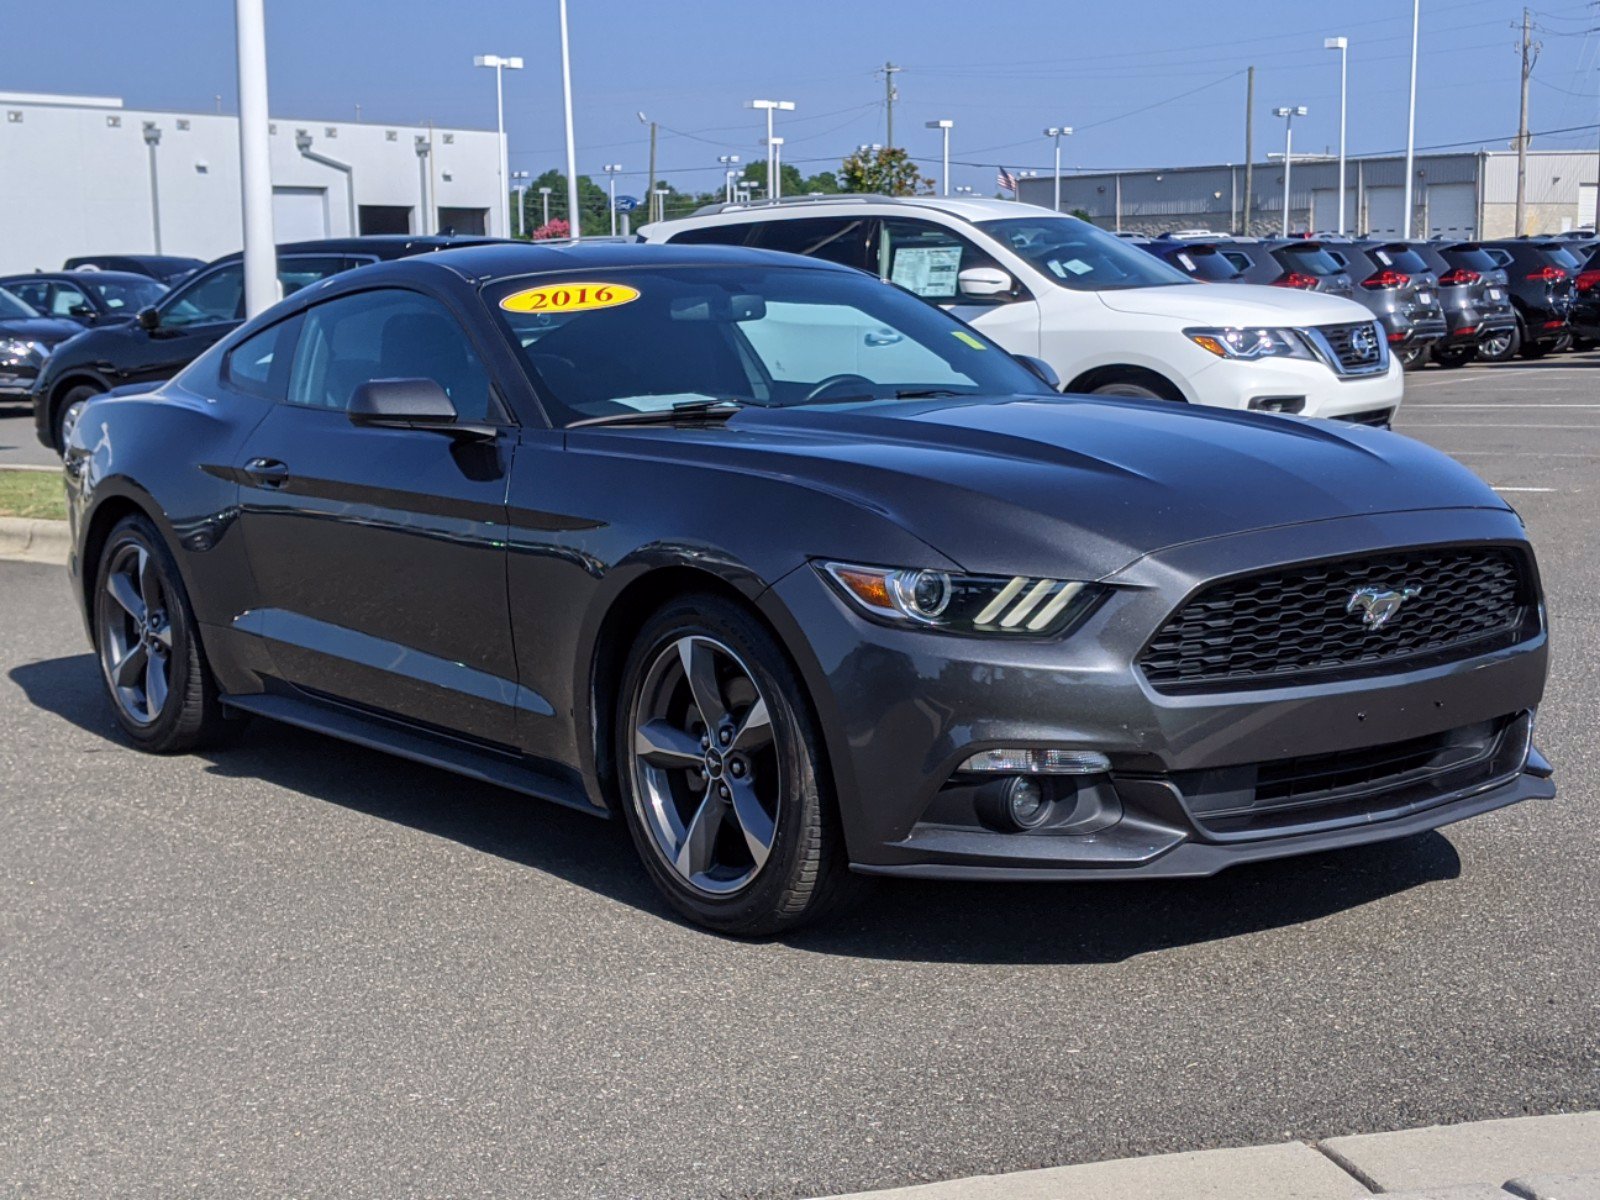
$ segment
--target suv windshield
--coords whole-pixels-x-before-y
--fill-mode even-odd
[[[978,222],[975,226],[1027,261],[1060,286],[1074,290],[1095,291],[1196,283],[1188,275],[1150,254],[1083,221],[1061,215],[1002,219]]]
[[[1367,252],[1380,266],[1409,274],[1417,274],[1426,273],[1431,269],[1425,259],[1415,250],[1403,244],[1390,244],[1371,247]]]
[[[1242,273],[1239,268],[1220,253],[1214,245],[1200,244],[1170,251],[1171,258],[1187,273],[1195,278],[1211,282],[1231,281],[1240,278]]]
[[[95,291],[107,309],[111,311],[133,311],[156,304],[169,290],[154,279],[126,275],[112,280],[91,276],[85,278],[84,283]]]
[[[1500,264],[1488,251],[1476,246],[1459,246],[1443,249],[1442,254],[1452,266],[1465,270],[1475,271],[1482,273],[1500,269]]]
[[[762,407],[894,401],[929,395],[1002,396],[1054,393],[1003,350],[961,322],[895,286],[852,271],[798,267],[680,266],[608,270],[501,281],[485,297],[513,337],[535,386],[557,423],[647,413],[664,413],[721,401]]]
[[[1326,249],[1316,244],[1290,245],[1282,246],[1278,252],[1288,269],[1316,276],[1337,275],[1345,269]]]

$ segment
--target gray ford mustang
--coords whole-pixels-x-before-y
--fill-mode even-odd
[[[735,248],[599,245],[565,248],[486,246],[368,267],[313,285],[235,332],[154,393],[95,399],[66,450],[76,590],[118,721],[140,748],[175,753],[227,736],[252,715],[290,722],[628,823],[646,868],[669,902],[694,922],[735,934],[770,933],[819,916],[860,873],[970,879],[1105,879],[1206,875],[1233,864],[1399,837],[1554,792],[1531,738],[1548,660],[1539,575],[1521,521],[1491,490],[1447,457],[1393,433],[1333,423],[1056,394],[1043,364],[1015,360],[978,333],[889,283],[819,261]]]

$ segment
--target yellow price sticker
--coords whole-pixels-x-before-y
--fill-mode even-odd
[[[641,295],[639,291],[626,285],[600,282],[572,282],[546,285],[510,294],[500,301],[500,307],[506,311],[522,313],[535,313],[539,312],[560,313],[599,309],[631,303]]]
[[[977,338],[963,330],[956,330],[952,332],[955,337],[973,349],[982,350],[986,348],[984,343]]]

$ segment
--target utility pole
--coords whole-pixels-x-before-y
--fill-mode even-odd
[[[893,75],[905,69],[887,61],[881,70],[884,77],[886,92],[886,147],[894,148],[893,127],[893,104],[898,94],[893,82]]]
[[[664,219],[664,202],[659,197],[656,178],[658,123],[651,119],[648,164],[648,193],[650,200],[650,211],[653,219],[658,221]]]
[[[1250,232],[1250,219],[1253,200],[1253,108],[1255,68],[1252,64],[1247,71],[1247,92],[1245,122],[1245,160],[1244,195],[1241,211],[1239,234],[1247,237]]]
[[[1529,140],[1529,83],[1533,67],[1537,60],[1540,46],[1531,41],[1531,13],[1524,7],[1521,31],[1521,66],[1519,128],[1517,139],[1517,164],[1514,235],[1521,236],[1526,233],[1526,157]]]

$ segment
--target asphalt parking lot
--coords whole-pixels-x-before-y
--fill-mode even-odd
[[[620,828],[302,732],[257,723],[237,747],[198,758],[156,759],[132,753],[117,736],[59,568],[0,562],[0,1190],[22,1195],[805,1196],[1117,1156],[1600,1107],[1600,756],[1592,736],[1600,701],[1600,353],[1413,376],[1399,428],[1455,455],[1502,491],[1528,520],[1545,574],[1556,654],[1538,739],[1557,768],[1561,795],[1387,846],[1242,869],[1203,882],[1088,886],[893,885],[838,924],[760,945],[719,940],[670,919],[646,882]],[[0,446],[33,445],[31,427],[0,412]]]

